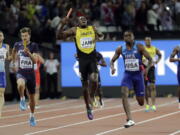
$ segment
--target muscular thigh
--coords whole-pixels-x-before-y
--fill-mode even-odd
[[[129,93],[129,88],[126,86],[122,86],[121,88],[121,92],[123,97],[128,97]]]
[[[25,86],[25,79],[23,78],[19,78],[17,79],[17,83],[20,87],[21,84],[21,86]]]

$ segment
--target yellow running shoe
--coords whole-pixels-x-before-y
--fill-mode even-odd
[[[147,103],[146,106],[145,112],[149,112],[150,111],[150,107]]]
[[[96,98],[94,98],[93,103],[93,107],[97,108],[98,106],[98,102]]]
[[[156,110],[156,106],[154,104],[151,108],[151,110],[155,112]]]

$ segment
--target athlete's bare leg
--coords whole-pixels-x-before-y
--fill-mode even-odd
[[[36,85],[35,91],[36,89],[35,98],[35,105],[38,106],[39,104],[40,91],[40,86]]]
[[[30,99],[29,104],[31,112],[32,113],[34,113],[35,107],[35,94],[29,94],[29,101]]]
[[[148,112],[150,111],[149,98],[151,96],[150,89],[149,87],[151,86],[147,85],[145,87],[145,98],[146,102],[145,111]]]
[[[145,89],[145,96],[146,104],[149,105],[149,96],[150,98],[149,86],[146,86]]]
[[[101,86],[98,86],[97,93],[97,94],[99,97],[100,106],[103,107],[104,104],[102,98],[102,90]]]
[[[139,105],[142,106],[144,105],[144,96],[136,96],[136,100],[137,100]]]
[[[25,80],[21,78],[20,77],[17,81],[17,85],[19,94],[20,94],[20,98],[24,98],[25,84]]]
[[[129,91],[128,87],[126,87],[122,86],[121,90],[122,94],[122,101],[125,113],[126,113],[127,119],[128,120],[132,120],[131,112],[130,109],[130,105],[128,99]]]
[[[4,98],[4,96],[5,88],[0,88],[0,119],[1,117],[2,109],[5,101]]]
[[[156,93],[156,88],[154,83],[151,83],[150,85],[151,97],[152,105],[155,105]]]
[[[92,95],[90,95],[92,100],[94,100],[95,94],[97,92],[98,82],[98,73],[92,73],[90,76],[91,88],[90,92],[91,90],[90,94]]]
[[[87,81],[82,81],[83,89],[84,100],[86,105],[87,112],[87,116],[89,120],[92,120],[93,118],[92,110],[91,103],[90,95],[89,90],[89,82]]]
[[[20,96],[20,102],[19,106],[22,111],[26,110],[27,108],[25,100],[24,92],[25,94],[24,90],[25,92],[25,80],[21,78],[20,77],[17,81],[17,85]]]
[[[86,106],[87,109],[91,109],[90,106],[90,95],[89,97],[90,93],[89,95],[88,85],[88,81],[84,81],[83,83],[82,81],[83,91],[84,99]]]

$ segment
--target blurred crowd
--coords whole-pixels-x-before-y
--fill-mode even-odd
[[[0,0],[0,19],[1,17],[0,25],[0,29],[7,33],[12,35],[17,36],[19,29],[25,26],[29,26],[32,30],[32,35],[40,41],[51,41],[55,39],[55,32],[58,25],[60,21],[67,13],[67,12],[71,6],[73,9],[73,13],[71,16],[71,21],[70,26],[76,25],[76,20],[77,16],[86,16],[91,24],[98,26],[96,27],[104,26],[108,27],[113,26],[122,31],[129,29],[136,31],[169,31],[180,30],[180,0]]]

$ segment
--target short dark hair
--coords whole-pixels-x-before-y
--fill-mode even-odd
[[[126,32],[130,33],[134,34],[132,30],[126,30],[126,31],[125,30],[123,34],[128,33]]]
[[[134,35],[133,31],[129,30],[125,31],[123,34],[123,38],[125,35],[125,33],[129,33],[133,35],[134,37]]]
[[[146,36],[145,39],[148,38],[152,39],[151,38],[150,36]]]
[[[28,27],[22,27],[24,28],[20,29],[20,33],[23,33],[28,32],[29,35],[31,35],[31,29]]]

